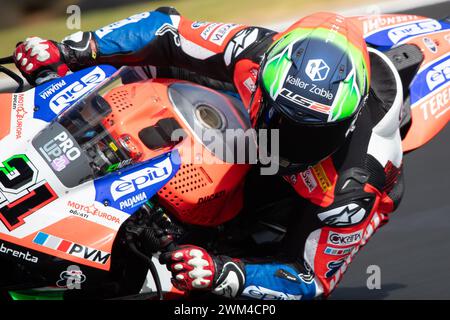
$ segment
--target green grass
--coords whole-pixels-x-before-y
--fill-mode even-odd
[[[328,10],[337,5],[364,1],[368,0],[320,0],[311,1],[307,0],[283,0],[279,1],[269,0],[248,1],[238,0],[175,0],[170,1],[164,0],[150,1],[146,4],[139,4],[127,5],[119,8],[107,9],[100,11],[91,11],[81,15],[81,30],[93,30],[137,13],[154,9],[161,6],[173,6],[185,16],[193,20],[251,23],[258,23],[282,20],[286,17],[302,16],[307,12],[326,8]],[[40,21],[22,26],[18,25],[13,28],[0,30],[0,38],[1,44],[0,57],[6,56],[12,53],[17,42],[21,41],[30,36],[37,36],[58,41],[77,30],[69,30],[66,26],[66,17],[56,18],[44,18]]]

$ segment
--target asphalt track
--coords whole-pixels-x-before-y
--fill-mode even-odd
[[[392,214],[390,222],[380,229],[356,257],[346,273],[343,280],[330,298],[335,299],[450,299],[450,126],[448,126],[429,143],[421,148],[405,156],[404,164],[406,188],[403,200],[397,211]],[[436,18],[442,18],[450,15],[450,1],[439,4],[410,10],[406,12]],[[371,265],[379,265],[381,273],[381,289],[369,290],[366,285],[369,275],[366,268]]]

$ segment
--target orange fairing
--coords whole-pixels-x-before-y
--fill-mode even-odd
[[[450,118],[450,84],[448,81],[445,85],[432,91],[420,100],[411,105],[411,126],[407,134],[402,143],[404,152],[410,151],[420,147],[432,139],[441,130],[446,126]],[[424,57],[419,74],[427,66],[441,58],[450,51],[450,36],[448,31],[443,30],[438,32],[419,35],[410,38],[407,42],[420,48]],[[382,14],[384,15],[360,16],[350,18],[361,30],[366,37],[380,31],[390,27],[421,21],[428,18],[414,15],[398,14]],[[434,45],[430,47],[427,43]]]
[[[11,122],[11,113],[12,95],[10,94],[0,94],[0,107],[2,111],[2,113],[0,117],[0,139],[2,139],[7,136],[10,132]]]
[[[87,265],[91,267],[106,270],[110,270],[112,244],[116,231],[96,223],[91,222],[81,218],[73,216],[74,217],[67,217],[57,222],[27,236],[21,239],[5,234],[1,234],[1,239],[36,251],[41,252],[80,264]],[[37,244],[35,240],[36,236],[42,233],[51,237],[55,246],[43,245]]]
[[[429,141],[443,129],[447,124],[450,118],[450,82],[447,82],[446,84],[432,92],[411,106],[411,115],[412,121],[410,129],[403,141],[403,151],[411,151],[423,145]],[[424,60],[421,66],[426,66],[440,58],[443,54],[450,52],[450,32],[439,32],[441,33],[428,34],[410,39],[409,43],[417,46],[422,49]],[[424,44],[426,40],[431,41],[435,44],[437,49],[434,51],[427,48]]]
[[[234,217],[241,210],[243,203],[243,183],[245,175],[249,169],[249,165],[240,165],[223,162],[208,150],[194,134],[192,129],[174,109],[168,95],[168,86],[174,81],[166,80],[157,80],[130,84],[111,90],[104,98],[109,102],[113,111],[105,121],[104,125],[116,139],[126,134],[141,154],[139,161],[144,161],[166,152],[175,147],[179,151],[182,163],[180,169],[173,179],[160,190],[158,194],[160,203],[176,217],[186,223],[207,226],[220,224]],[[145,146],[139,138],[139,132],[144,128],[155,125],[159,120],[173,117],[187,136],[174,147],[170,146],[152,150]]]
[[[407,134],[402,143],[404,152],[413,150],[423,145],[433,138],[436,135],[446,126],[450,118],[450,91],[450,81],[448,84],[437,90],[413,106],[411,112],[412,121],[410,129]]]

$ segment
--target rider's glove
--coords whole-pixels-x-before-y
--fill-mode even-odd
[[[19,44],[16,48],[13,56],[17,67],[30,84],[35,85],[66,75],[69,70],[69,68],[65,62],[59,46],[57,43],[49,40],[45,40],[37,37],[26,38],[25,42]]]
[[[172,283],[178,289],[183,291],[200,290],[209,290],[216,294],[231,298],[238,296],[242,292],[245,282],[245,272],[244,265],[239,259],[232,259],[226,256],[214,256],[209,254],[203,249],[199,247],[191,245],[186,245],[175,248],[175,250],[161,254],[160,258],[160,262],[167,265],[167,267],[172,273]]]

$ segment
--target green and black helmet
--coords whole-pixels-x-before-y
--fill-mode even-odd
[[[256,121],[257,128],[279,129],[280,174],[288,174],[305,170],[308,166],[313,165],[332,154],[343,145],[353,128],[356,118],[367,99],[369,90],[370,68],[367,47],[360,30],[349,20],[339,15],[328,13],[317,13],[304,18],[278,36],[264,57],[259,76],[259,82],[262,92],[262,101]]]

